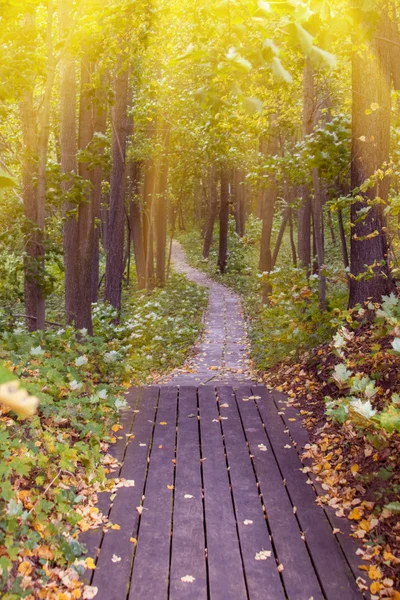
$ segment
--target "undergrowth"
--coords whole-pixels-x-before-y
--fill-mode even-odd
[[[28,333],[22,321],[17,322],[4,314],[0,316],[0,360],[18,377],[25,388],[40,399],[39,413],[25,422],[4,409],[0,417],[0,588],[2,600],[13,600],[17,598],[90,598],[90,587],[83,588],[76,575],[88,566],[83,560],[85,549],[78,539],[78,534],[98,524],[99,515],[94,503],[105,481],[104,457],[109,445],[116,442],[118,412],[125,407],[124,392],[131,385],[151,381],[156,373],[181,364],[200,332],[202,314],[207,302],[205,291],[180,275],[173,274],[167,286],[149,293],[131,290],[125,293],[124,311],[119,324],[115,325],[116,314],[112,307],[99,304],[94,307],[94,333],[92,338],[83,330],[77,332],[71,327],[52,327],[43,332]]]
[[[288,356],[294,359],[303,351],[316,346],[330,338],[336,327],[335,318],[345,306],[347,298],[346,277],[339,259],[337,246],[327,243],[327,253],[332,254],[334,267],[330,268],[327,274],[328,294],[328,309],[326,313],[321,313],[318,306],[318,279],[315,274],[308,277],[304,269],[294,267],[291,263],[291,252],[288,238],[284,237],[276,267],[267,277],[272,287],[272,293],[269,305],[263,305],[261,292],[262,278],[258,270],[259,248],[261,233],[261,221],[255,217],[249,217],[245,236],[241,238],[236,234],[234,220],[230,219],[229,232],[229,253],[226,273],[222,276],[217,270],[218,234],[215,234],[209,258],[206,262],[202,257],[202,240],[199,232],[181,233],[179,237],[186,251],[188,260],[191,265],[201,269],[217,280],[231,287],[241,295],[249,325],[249,334],[255,367],[259,370],[267,370]],[[278,233],[276,227],[273,232],[275,238]]]

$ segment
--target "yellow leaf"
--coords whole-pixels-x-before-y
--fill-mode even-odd
[[[121,428],[122,430],[122,426],[118,424],[115,424],[111,427],[112,431],[116,432],[120,430]]]
[[[137,538],[133,537],[131,537],[129,541],[134,544],[138,543],[137,542]]]
[[[359,471],[359,465],[357,464],[353,464],[351,468],[351,470],[354,474],[355,473]]]
[[[355,507],[350,513],[348,517],[351,520],[360,520],[362,517],[362,513],[358,507]]]
[[[374,565],[373,565],[369,568],[368,573],[368,575],[371,580],[375,580],[380,579],[383,577],[382,573],[379,567],[377,567]]]
[[[167,487],[169,490],[173,490],[174,488],[174,486],[172,485],[167,485]]]
[[[72,592],[72,598],[75,600],[79,600],[82,596],[81,591],[78,589],[74,589]]]
[[[91,557],[87,557],[85,560],[86,568],[89,569],[93,570],[96,569],[96,566],[93,558]]]
[[[167,425],[167,422],[163,421],[159,423],[161,424],[159,425]]]
[[[32,567],[31,563],[27,561],[22,561],[24,562],[21,562],[18,568],[18,573],[24,576],[29,575],[32,571]]]
[[[370,590],[372,594],[377,594],[381,587],[380,583],[379,582],[375,582],[370,585]]]
[[[111,527],[111,529],[116,530],[120,530],[120,525],[118,524],[113,524]]]

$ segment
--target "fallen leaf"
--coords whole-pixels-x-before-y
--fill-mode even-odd
[[[117,524],[113,524],[111,527],[112,530],[118,530],[122,529],[119,527],[121,526]]]
[[[98,592],[98,588],[95,586],[91,586],[87,585],[83,588],[83,592],[82,599],[85,600],[92,600],[96,596]]]
[[[254,523],[252,522],[254,521],[250,520],[247,519],[243,521],[244,525],[249,525]]]
[[[368,575],[371,580],[383,579],[382,578],[383,576],[381,571],[379,567],[377,567],[374,565],[373,565],[369,568],[368,573]]]
[[[30,574],[32,571],[32,566],[30,562],[28,561],[24,561],[20,563],[18,567],[18,573],[21,575],[25,576],[30,575]]]
[[[180,578],[182,582],[193,583],[195,581],[195,577],[194,577],[190,575],[186,575]]]
[[[174,485],[167,485],[167,489],[169,490],[173,490],[174,489]]]
[[[123,559],[115,554],[113,554],[112,558],[112,562],[117,563],[121,561]]]
[[[137,508],[136,506],[136,511],[137,511],[139,515],[141,515],[143,511],[143,506],[138,506]]]
[[[165,426],[163,425],[167,425],[167,422],[163,421],[158,424]]]
[[[278,572],[281,572],[285,569],[284,568],[283,564],[279,564],[277,568],[278,570]]]
[[[185,494],[184,497],[185,499],[189,499],[194,498],[194,496],[189,494]]]
[[[91,557],[87,557],[85,560],[85,564],[87,569],[93,570],[96,569],[96,566],[93,558]]]
[[[271,556],[272,552],[270,551],[261,550],[261,551],[256,553],[255,558],[255,560],[266,560]]]
[[[258,449],[261,451],[265,452],[267,451],[267,447],[262,443],[260,444],[258,444]]]

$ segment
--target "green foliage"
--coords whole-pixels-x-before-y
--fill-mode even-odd
[[[267,275],[258,273],[259,244],[261,233],[261,221],[254,217],[249,217],[246,234],[242,239],[235,233],[234,220],[230,220],[228,268],[222,277],[217,270],[217,244],[212,247],[208,262],[201,259],[201,241],[197,232],[180,235],[191,264],[206,271],[211,276],[233,288],[241,295],[249,325],[249,335],[252,346],[252,356],[258,369],[265,370],[288,357],[296,358],[302,350],[314,347],[330,338],[333,332],[332,317],[333,311],[343,308],[346,300],[347,290],[340,267],[328,269],[328,280],[332,283],[327,312],[321,315],[318,305],[318,279],[315,274],[308,278],[305,270],[292,267],[289,258],[290,254],[289,241],[285,238],[282,250],[280,266]],[[263,305],[261,299],[261,286],[263,281],[273,286],[269,305]],[[278,232],[274,228],[274,238]]]
[[[94,305],[94,335],[90,338],[84,330],[76,331],[71,327],[50,329],[44,332],[29,333],[21,323],[12,325],[9,317],[0,317],[0,357],[29,391],[40,399],[39,413],[27,422],[14,419],[11,412],[0,417],[0,546],[2,550],[0,587],[1,591],[17,589],[20,578],[15,579],[15,570],[10,570],[15,561],[27,551],[31,552],[39,570],[49,560],[51,565],[63,566],[70,565],[84,554],[85,549],[77,540],[77,534],[81,529],[83,510],[88,501],[104,484],[105,471],[101,463],[107,445],[116,441],[110,429],[125,406],[123,394],[127,386],[151,379],[155,372],[181,364],[200,331],[202,314],[207,302],[206,292],[180,275],[172,274],[168,285],[151,293],[128,291],[124,313],[119,324],[115,324],[116,313],[111,306]],[[47,550],[47,558],[40,558],[44,545]],[[5,381],[0,370],[0,382]]]
[[[333,380],[344,395],[337,398],[325,397],[326,413],[339,423],[349,421],[362,433],[369,430],[374,431],[382,438],[395,432],[400,433],[400,397],[398,393],[386,394],[384,403],[377,403],[378,398],[382,395],[382,390],[370,376],[347,367],[355,362],[351,356],[346,361],[345,354],[347,342],[353,339],[354,335],[347,328],[343,327],[334,335],[334,347],[338,355],[345,361],[335,366],[333,374]],[[400,327],[400,299],[393,294],[383,297],[382,305],[378,306],[371,304],[367,305],[368,310],[375,312],[375,320],[373,326],[374,339],[384,338],[390,335],[396,334],[390,345],[394,349],[388,351],[394,354],[400,354]],[[360,307],[356,313],[358,317],[366,312]]]

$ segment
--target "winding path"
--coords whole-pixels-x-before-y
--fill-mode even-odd
[[[120,430],[110,451],[113,458],[110,476],[116,482],[111,494],[99,494],[99,508],[109,521],[106,526],[85,533],[82,539],[97,567],[86,574],[86,582],[91,583],[97,600],[364,600],[356,582],[360,577],[357,541],[349,536],[349,521],[338,518],[334,509],[316,502],[320,484],[308,464],[301,459],[301,450],[310,443],[299,412],[284,395],[247,381],[249,361],[245,326],[238,296],[186,264],[181,246],[174,244],[173,255],[175,268],[210,290],[210,301],[205,320],[205,333],[194,354],[184,367],[156,385],[128,390],[127,397],[128,408],[123,413]]]
[[[186,261],[184,252],[179,242],[174,241],[172,247],[172,260],[175,270],[180,273],[184,273],[188,279],[209,289],[209,303],[204,318],[204,333],[201,339],[195,346],[191,356],[182,367],[160,379],[159,383],[167,383],[173,385],[201,385],[223,383],[234,385],[250,383],[252,378],[251,371],[251,361],[249,357],[249,346],[241,303],[238,295],[226,287],[214,281],[198,270],[189,266]]]

